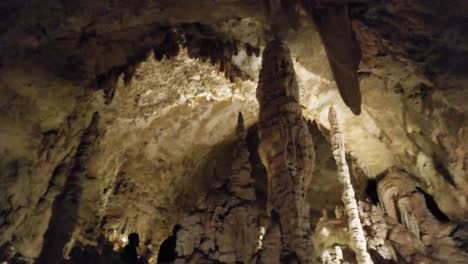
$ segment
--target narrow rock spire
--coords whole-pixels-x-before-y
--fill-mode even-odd
[[[332,152],[337,164],[339,181],[343,184],[342,202],[345,204],[345,209],[348,215],[348,224],[352,239],[354,240],[355,245],[356,257],[359,264],[371,264],[373,263],[367,251],[367,245],[366,240],[360,219],[358,205],[356,199],[349,172],[349,168],[346,161],[344,141],[343,133],[342,132],[337,121],[336,111],[330,106],[329,112],[330,132],[331,138]]]
[[[249,159],[249,151],[245,140],[246,136],[246,131],[244,125],[244,121],[243,116],[241,112],[239,112],[237,125],[236,129],[236,133],[237,141],[235,144],[233,156],[232,171],[231,179],[229,185],[229,190],[236,196],[241,199],[246,200],[256,200],[255,190],[253,186],[254,180],[251,175],[251,165]]]
[[[245,140],[246,136],[246,132],[244,124],[244,119],[242,113],[243,112],[239,112],[238,114],[238,118],[236,130],[236,135],[238,140]]]

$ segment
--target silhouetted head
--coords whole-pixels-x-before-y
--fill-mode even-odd
[[[139,235],[136,233],[130,233],[128,237],[129,245],[133,246],[138,247],[139,243]]]
[[[102,233],[97,239],[97,251],[101,254],[103,251],[106,245],[107,240],[105,236]]]
[[[173,229],[172,234],[175,236],[177,233],[182,227],[181,225],[177,224],[176,224]]]

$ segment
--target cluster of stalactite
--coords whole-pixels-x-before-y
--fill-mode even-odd
[[[240,49],[245,49],[247,56],[260,56],[260,49],[248,43],[242,43],[238,40],[225,38],[221,36],[210,27],[199,23],[187,23],[169,28],[162,29],[161,32],[165,32],[159,44],[145,48],[129,59],[126,64],[114,67],[107,72],[98,76],[92,85],[104,91],[105,104],[112,102],[119,77],[123,75],[124,84],[128,85],[131,81],[140,63],[148,58],[153,50],[155,60],[160,61],[164,58],[169,59],[176,57],[179,53],[181,48],[185,48],[190,58],[194,59],[198,59],[204,62],[208,61],[219,69],[229,81],[234,82],[238,79],[244,80],[249,77],[237,66],[233,63],[231,58],[237,55]]]
[[[309,207],[305,197],[308,189],[314,164],[314,149],[312,139],[305,121],[302,115],[302,109],[299,103],[299,91],[289,50],[284,43],[277,39],[268,43],[263,53],[263,58],[257,91],[257,98],[260,104],[258,129],[260,142],[258,152],[267,172],[268,182],[268,202],[267,209],[271,222],[266,234],[262,259],[269,263],[287,263],[294,260],[304,263],[310,263],[312,259],[310,236]]]
[[[297,27],[298,21],[299,6],[303,7],[316,25],[324,45],[329,61],[332,72],[341,96],[352,112],[358,115],[361,111],[361,96],[357,72],[361,56],[359,45],[352,30],[348,9],[349,3],[345,1],[341,3],[334,2],[321,4],[320,1],[308,0],[281,1],[265,0],[264,5],[268,14],[268,18],[271,22],[271,33],[277,36],[291,28]],[[104,90],[105,103],[110,103],[114,95],[116,86],[119,76],[123,73],[125,85],[130,82],[139,63],[148,57],[149,51],[154,51],[155,57],[158,61],[164,58],[170,59],[178,55],[181,47],[186,48],[190,57],[204,61],[208,60],[222,72],[229,81],[233,82],[237,79],[248,79],[247,75],[231,61],[232,56],[236,56],[240,48],[244,48],[248,56],[260,56],[260,49],[248,43],[241,43],[237,40],[224,38],[210,27],[199,23],[185,23],[169,28],[164,28],[156,33],[166,32],[158,44],[144,48],[134,56],[128,59],[127,64],[115,66],[107,72],[99,75],[93,84],[96,88]]]
[[[178,258],[176,263],[256,263],[260,243],[262,211],[256,200],[255,190],[253,186],[254,180],[251,174],[251,167],[249,159],[249,152],[245,139],[246,135],[242,115],[239,114],[237,133],[237,140],[234,148],[231,177],[221,186],[211,191],[201,199],[196,209],[187,216],[181,223],[181,229],[177,234],[177,248]]]
[[[466,241],[462,239],[467,226],[450,221],[438,208],[429,195],[425,193],[418,187],[419,183],[414,176],[400,169],[392,168],[378,183],[375,190],[378,194],[378,204],[373,204],[369,202],[359,201],[359,207],[363,228],[367,232],[366,236],[368,248],[375,263],[466,263],[468,256],[464,248]],[[314,238],[315,250],[322,255],[323,263],[327,263],[327,255],[338,245],[344,248],[353,248],[353,240],[346,226],[347,217],[342,213],[343,209],[337,208],[334,218],[330,218],[325,212],[316,227]],[[344,259],[345,262],[351,259]]]

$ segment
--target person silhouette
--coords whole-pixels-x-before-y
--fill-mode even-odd
[[[122,253],[122,259],[125,263],[132,264],[137,264],[138,262],[138,257],[137,248],[139,245],[139,235],[136,233],[133,233],[129,234],[128,239],[129,243],[125,247]]]
[[[157,261],[158,264],[165,264],[174,263],[175,259],[177,258],[176,247],[177,232],[181,229],[181,225],[175,225],[172,232],[172,235],[167,238],[161,245],[159,249],[159,251]]]

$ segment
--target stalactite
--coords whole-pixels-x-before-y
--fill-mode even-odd
[[[297,257],[300,263],[310,263],[312,258],[311,251],[309,212],[309,206],[306,200],[306,190],[308,189],[314,164],[314,151],[312,139],[302,115],[302,109],[299,103],[299,90],[289,50],[284,43],[277,39],[269,42],[263,53],[262,67],[259,78],[259,83],[257,89],[257,97],[260,107],[258,128],[260,143],[258,151],[262,161],[266,168],[268,179],[268,213],[272,215],[272,225],[280,225],[282,246],[281,251],[281,258]],[[271,264],[277,260],[268,260]]]
[[[180,48],[179,46],[180,42],[180,37],[175,31],[171,30],[166,34],[166,35],[162,43],[155,47],[154,48],[155,59],[158,61],[162,60],[164,56],[168,59],[175,57],[179,54]]]
[[[345,0],[340,4],[334,4],[320,3],[324,1],[302,0],[303,7],[309,14],[317,27],[326,51],[329,63],[340,94],[343,100],[353,113],[357,115],[361,114],[361,99],[360,86],[357,72],[361,56],[360,48],[352,30],[351,21],[349,17],[348,4]]]
[[[359,211],[353,187],[351,183],[351,179],[348,166],[346,160],[344,141],[343,134],[339,126],[335,110],[330,106],[329,116],[331,140],[333,155],[336,161],[338,169],[338,177],[343,186],[342,200],[345,206],[346,211],[348,215],[348,223],[352,238],[354,239],[356,254],[358,263],[363,263],[368,264],[373,263],[367,250],[366,240],[359,215]]]

